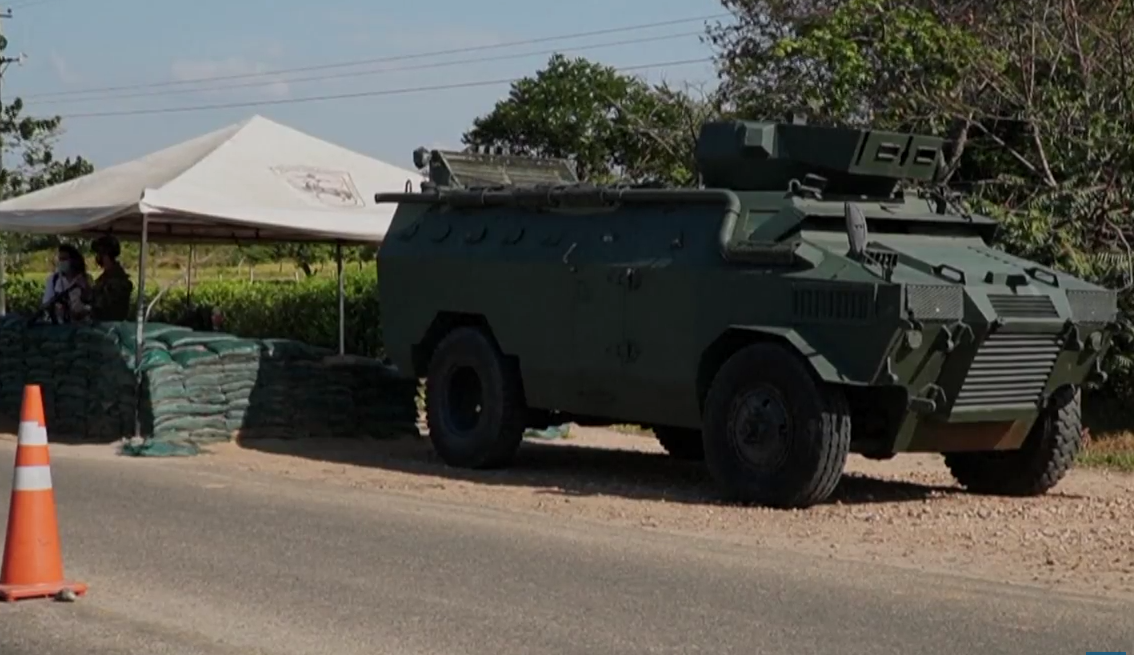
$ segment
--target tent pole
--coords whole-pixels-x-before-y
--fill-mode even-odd
[[[195,244],[190,244],[189,247],[188,254],[187,287],[186,303],[188,307],[192,305],[193,278],[193,268],[195,256]]]
[[[0,317],[7,316],[6,278],[7,256],[7,244],[4,239],[4,235],[0,234]]]
[[[337,280],[338,292],[338,309],[339,355],[345,355],[345,290],[344,281],[343,250],[341,242],[336,242],[336,249]]]
[[[144,328],[146,309],[145,294],[148,242],[148,214],[143,212],[140,247],[139,252],[139,271],[136,316],[135,351],[135,440],[142,440],[141,410],[143,385],[142,374],[142,361],[144,349]]]

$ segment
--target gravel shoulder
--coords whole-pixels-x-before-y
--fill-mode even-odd
[[[1077,468],[1052,492],[1040,498],[1017,499],[971,495],[956,486],[937,455],[904,455],[883,463],[854,457],[830,503],[804,510],[787,511],[719,504],[714,498],[711,481],[701,465],[668,459],[652,437],[573,427],[570,439],[559,441],[526,441],[511,469],[481,472],[449,469],[437,460],[425,439],[410,437],[394,440],[255,440],[212,447],[209,454],[185,461],[194,466],[232,467],[313,482],[344,485],[363,490],[380,490],[472,505],[680,533],[693,533],[739,544],[755,544],[860,564],[873,562],[1024,585],[1037,585],[1070,593],[1134,599],[1134,475]],[[55,446],[97,457],[113,456],[108,446]]]

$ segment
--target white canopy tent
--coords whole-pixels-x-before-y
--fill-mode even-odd
[[[384,238],[396,206],[374,204],[373,197],[377,192],[406,191],[422,175],[351,151],[256,115],[246,120],[122,164],[106,168],[74,180],[0,202],[0,231],[82,236],[108,234],[141,240],[138,289],[144,289],[148,241],[249,243],[259,241],[294,242],[330,242],[338,245],[340,355],[344,349],[342,261],[341,248],[344,242],[377,244]],[[144,294],[139,293],[138,312],[139,342],[145,315]]]
[[[383,238],[393,213],[392,205],[376,206],[372,199],[376,192],[402,191],[422,174],[403,169],[326,142],[257,115],[242,122],[92,174],[0,203],[0,231],[94,236],[105,233],[141,237],[144,222],[150,239],[186,242],[271,240],[275,241],[378,242]]]

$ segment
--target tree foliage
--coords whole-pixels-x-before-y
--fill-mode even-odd
[[[513,83],[509,94],[485,115],[474,120],[472,128],[462,138],[466,145],[501,149],[511,154],[571,159],[583,179],[604,183],[617,180],[688,183],[697,179],[691,149],[698,125],[711,108],[711,103],[665,85],[652,86],[639,79],[619,73],[616,69],[581,58],[571,59],[554,54],[542,71]]]
[[[55,145],[61,133],[62,117],[39,118],[23,115],[24,106],[22,100],[18,98],[0,109],[0,138],[3,144],[4,166],[0,171],[0,187],[5,198],[14,197],[60,183],[93,172],[93,167],[90,162],[81,157],[57,159],[55,155]]]
[[[1129,253],[1134,166],[1134,6],[1127,0],[1009,0],[995,4],[958,0],[722,0],[737,20],[711,26],[707,36],[716,49],[722,92],[739,114],[761,116],[803,107],[815,122],[929,131],[949,138],[950,149],[946,181],[967,191],[978,209],[1001,220],[1000,243],[1012,251],[1102,282],[1119,283],[1129,265],[1114,267],[1123,258],[1099,258],[1097,253]],[[1127,324],[1118,338],[1122,347],[1114,363],[1130,387],[1132,368],[1124,354],[1134,343],[1134,333]]]
[[[38,118],[25,115],[23,101],[17,98],[9,104],[0,106],[0,147],[3,153],[3,165],[0,169],[0,190],[5,198],[14,197],[60,183],[93,172],[93,165],[82,157],[56,159],[55,146],[61,131],[62,117]],[[9,253],[22,251],[31,248],[54,247],[59,239],[0,233],[0,247]],[[8,272],[18,272],[20,259],[5,257]]]

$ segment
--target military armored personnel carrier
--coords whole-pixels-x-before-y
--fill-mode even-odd
[[[388,354],[403,372],[425,378],[429,435],[442,460],[455,467],[496,467],[510,462],[525,428],[570,421],[586,424],[635,423],[651,427],[671,455],[703,459],[725,497],[777,506],[805,506],[825,500],[835,489],[849,451],[881,459],[903,452],[941,452],[958,481],[975,492],[1017,495],[1043,494],[1065,475],[1081,445],[1080,385],[1099,370],[1117,309],[1115,293],[989,247],[995,221],[966,212],[933,188],[944,142],[931,136],[781,123],[718,122],[703,124],[695,150],[705,188],[598,187],[579,184],[562,163],[418,150],[415,163],[434,172],[419,193],[378,194],[376,201],[400,203],[379,257],[384,339]]]

